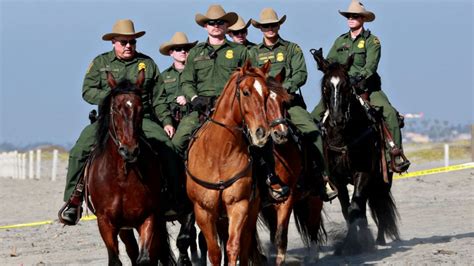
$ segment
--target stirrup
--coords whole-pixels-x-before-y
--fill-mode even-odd
[[[290,193],[290,189],[287,185],[282,183],[283,182],[274,183],[272,184],[271,180],[267,178],[266,182],[268,186],[268,190],[271,197],[276,203],[280,203],[286,201],[288,198]],[[277,189],[272,187],[272,185],[279,185],[281,187]]]
[[[75,225],[78,223],[82,215],[82,206],[73,204],[72,203],[70,199],[69,201],[65,203],[61,209],[59,210],[58,215],[59,221],[65,225],[71,225],[69,226]],[[69,220],[65,214],[68,211],[72,209],[70,208],[76,208],[75,214],[75,219],[73,220]]]
[[[406,172],[408,169],[411,163],[410,162],[406,157],[403,152],[403,150],[397,148],[393,148],[390,152],[391,161],[390,166],[393,172],[400,173]]]

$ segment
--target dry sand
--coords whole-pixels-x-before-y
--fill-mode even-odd
[[[303,245],[292,222],[290,229],[287,265],[394,264],[398,265],[443,264],[472,265],[474,261],[474,169],[396,180],[392,189],[401,217],[400,231],[402,240],[393,242],[389,241],[387,246],[378,246],[376,251],[355,256],[333,256],[335,237],[345,228],[338,201],[325,205],[326,217],[326,227],[329,233],[328,243],[316,249],[307,250]],[[96,221],[81,221],[79,225],[71,227],[65,227],[58,223],[56,216],[62,202],[62,194],[64,183],[64,177],[54,182],[44,178],[40,180],[14,180],[6,178],[0,179],[0,226],[49,220],[56,220],[53,224],[12,229],[0,229],[0,265],[43,265],[86,264],[103,265],[107,264],[107,252],[98,232]],[[268,251],[268,233],[261,228],[260,237]],[[126,265],[130,263],[121,244],[121,259]],[[174,240],[178,227],[170,224],[169,228]],[[65,176],[66,162],[62,161],[59,176]],[[369,224],[374,234],[377,230],[369,217]],[[416,166],[411,170],[416,170],[423,166]]]

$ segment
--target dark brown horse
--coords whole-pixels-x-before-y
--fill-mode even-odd
[[[338,190],[338,197],[341,204],[343,214],[349,228],[346,238],[340,247],[336,248],[336,254],[354,254],[374,249],[373,238],[367,225],[366,204],[370,206],[372,216],[378,228],[377,244],[385,244],[385,236],[395,239],[399,239],[398,222],[398,213],[390,191],[391,179],[387,184],[384,180],[381,153],[381,147],[385,143],[381,140],[379,128],[370,118],[363,106],[363,100],[355,92],[350,84],[348,72],[353,60],[352,55],[346,64],[333,63],[331,64],[322,57],[322,49],[316,50],[311,50],[320,70],[324,73],[321,83],[322,99],[327,111],[322,121],[325,134],[323,139],[325,152],[325,157],[329,167],[330,177]],[[354,192],[350,200],[347,187],[348,183],[354,185]]]
[[[109,265],[120,265],[117,234],[126,245],[127,253],[133,265],[156,265],[159,260],[165,265],[173,264],[174,260],[169,246],[168,237],[165,221],[159,216],[160,209],[159,200],[161,171],[158,158],[148,145],[143,145],[141,127],[143,116],[143,107],[141,99],[141,87],[144,81],[144,70],[139,72],[136,85],[126,80],[117,84],[112,75],[108,72],[108,83],[112,91],[104,100],[100,108],[100,115],[98,123],[98,134],[97,147],[94,151],[86,172],[88,191],[96,215],[100,233],[108,251]],[[140,237],[140,242],[138,246],[132,229],[136,229]]]
[[[250,257],[258,257],[255,237],[256,233],[256,223],[260,202],[258,192],[255,187],[252,177],[252,161],[249,149],[250,145],[262,146],[266,143],[270,133],[265,111],[265,103],[269,93],[268,89],[265,84],[265,76],[269,70],[269,63],[261,68],[252,68],[247,61],[243,67],[232,74],[216,104],[214,112],[209,119],[199,130],[190,144],[188,152],[187,171],[187,193],[193,204],[197,222],[207,242],[209,259],[212,265],[221,265],[221,252],[218,242],[218,233],[222,240],[228,239],[225,245],[229,265],[236,265],[238,258],[241,265],[247,265]]]
[[[298,230],[304,243],[308,246],[312,243],[317,244],[323,240],[324,230],[321,214],[323,206],[323,203],[319,197],[311,195],[303,197],[298,191],[296,187],[299,178],[302,178],[304,168],[304,161],[300,150],[290,134],[285,115],[285,105],[291,100],[291,96],[287,92],[281,85],[281,75],[285,76],[281,73],[274,78],[267,78],[267,85],[270,90],[270,95],[267,101],[267,118],[270,123],[273,142],[273,151],[275,162],[275,172],[279,177],[281,181],[289,186],[291,192],[287,200],[281,203],[264,207],[261,212],[264,222],[270,230],[270,241],[275,244],[277,250],[276,259],[276,265],[282,265],[285,260],[288,241],[288,229],[290,217],[293,209]]]

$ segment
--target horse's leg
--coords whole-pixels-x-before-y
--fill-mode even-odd
[[[352,223],[356,219],[361,218],[367,220],[366,215],[366,205],[368,197],[367,189],[369,184],[369,174],[364,172],[356,172],[354,178],[354,191],[349,209],[349,222]]]
[[[208,250],[206,240],[202,231],[200,231],[198,236],[198,240],[200,251],[200,265],[202,266],[206,266],[207,264],[207,252]]]
[[[338,192],[338,198],[341,205],[341,210],[344,218],[345,218],[347,225],[349,225],[349,211],[350,201],[348,189],[346,184],[339,184],[338,182],[337,186]]]
[[[283,203],[277,206],[277,228],[275,236],[275,243],[277,250],[276,265],[281,265],[284,263],[287,249],[288,239],[288,227],[293,205],[293,197],[291,194],[290,197]]]
[[[147,217],[143,223],[139,228],[140,242],[140,247],[139,256],[137,262],[138,265],[156,265],[158,262],[158,255],[160,247],[159,242],[160,238],[160,234],[159,229],[156,223],[158,222],[156,216],[150,215],[152,216]]]
[[[221,251],[217,241],[216,216],[204,209],[199,206],[199,204],[195,204],[194,210],[197,223],[201,230],[205,238],[208,249],[209,259],[212,265],[220,265],[221,259]]]
[[[123,242],[125,244],[127,253],[131,261],[132,265],[136,265],[139,253],[139,250],[137,242],[134,235],[133,229],[123,229],[119,231],[119,234],[120,238]]]
[[[240,253],[242,231],[248,220],[249,202],[248,200],[241,200],[238,202],[234,202],[230,205],[226,205],[227,213],[229,220],[229,226],[228,230],[229,234],[229,238],[227,242],[227,252],[229,261],[228,265],[236,265],[238,257]],[[241,258],[240,263],[244,265],[249,262],[243,258]]]
[[[245,228],[242,232],[241,238],[240,261],[240,265],[248,265],[249,258],[252,262],[252,265],[266,265],[266,257],[260,253],[258,239],[258,234],[256,226],[259,212],[260,208],[260,200],[257,196],[254,201],[253,200],[249,206],[249,213]]]
[[[177,239],[176,244],[178,248],[180,255],[179,253],[178,265],[192,265],[190,259],[188,255],[188,249],[191,245],[193,241],[195,246],[196,245],[194,241],[195,239],[195,230],[194,225],[195,221],[193,212],[192,211],[180,217],[178,220],[181,225],[179,233]],[[194,236],[193,238],[192,231],[194,228]]]
[[[118,240],[117,236],[119,231],[111,222],[107,217],[99,216],[97,220],[100,233],[103,240],[106,246],[108,253],[108,265],[122,265],[122,264],[119,258]]]

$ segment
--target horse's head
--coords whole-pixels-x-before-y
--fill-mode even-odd
[[[321,96],[327,111],[330,119],[330,123],[334,125],[339,124],[344,124],[348,118],[352,91],[349,79],[348,71],[353,62],[353,55],[350,56],[345,64],[330,63],[322,57],[322,47],[318,50],[311,49],[311,52],[318,65],[318,69],[324,73],[321,83],[321,90],[322,88]]]
[[[266,104],[266,108],[267,118],[269,122],[272,137],[273,141],[277,144],[284,144],[287,140],[288,130],[287,121],[285,117],[285,104],[289,102],[292,97],[286,90],[282,85],[283,78],[285,77],[284,68],[275,78],[271,77],[267,77],[267,85],[270,90],[270,94]]]
[[[139,154],[139,140],[141,129],[143,114],[143,106],[141,98],[142,90],[141,88],[145,78],[143,69],[138,74],[137,82],[134,84],[127,80],[117,83],[110,72],[107,73],[107,78],[108,84],[112,91],[106,98],[100,108],[102,114],[99,119],[99,149],[102,145],[102,150],[105,148],[106,140],[110,137],[116,145],[118,149],[118,153],[122,156],[125,161],[132,163],[136,161]]]
[[[264,146],[268,139],[270,132],[266,116],[266,106],[265,104],[269,95],[269,90],[266,84],[266,75],[269,71],[269,64],[265,64],[262,68],[253,68],[248,60],[233,76],[228,84],[236,84],[235,92],[239,107],[237,111],[241,115],[234,116],[241,121],[235,121],[244,124],[248,131],[250,136],[250,140],[252,144],[260,147]],[[235,83],[231,81],[235,79]]]

